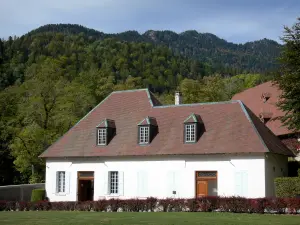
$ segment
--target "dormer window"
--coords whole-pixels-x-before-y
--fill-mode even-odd
[[[264,103],[271,97],[271,93],[267,92],[263,92],[265,93],[262,93],[261,98],[262,98]]]
[[[96,127],[97,132],[96,139],[97,139],[96,144],[99,146],[105,146],[109,144],[109,143],[112,139],[116,133],[116,130],[115,123],[113,120],[105,119]]]
[[[185,142],[196,142],[196,124],[194,123],[190,124],[185,124]]]
[[[138,144],[143,145],[147,145],[151,143],[151,142],[157,134],[158,132],[158,128],[157,123],[155,118],[151,117],[147,117],[144,119],[139,123],[138,124]]]
[[[106,128],[99,128],[98,131],[98,145],[105,145],[107,144],[106,140],[107,142],[107,135]]]
[[[184,121],[184,143],[195,143],[197,142],[200,135],[201,128],[200,127],[201,121],[202,123],[200,116],[193,113]],[[204,129],[203,130],[204,132]]]
[[[148,144],[149,142],[149,126],[140,126],[139,129],[139,144]]]

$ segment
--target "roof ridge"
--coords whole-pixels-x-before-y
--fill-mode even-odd
[[[249,121],[252,127],[259,138],[262,144],[267,151],[267,152],[271,152],[270,151],[261,135],[260,134],[257,129],[253,122],[253,121],[250,116],[244,104],[241,100],[236,100],[240,105],[245,115]]]
[[[115,91],[111,92],[112,94],[115,93],[122,93],[129,92],[144,91],[149,91],[149,89],[147,88],[142,88],[140,89],[136,89],[122,90]]]
[[[157,106],[153,106],[153,108],[161,108],[176,107],[193,106],[205,105],[209,105],[220,104],[238,103],[238,100],[228,100],[228,101],[212,102],[196,103],[182,104],[176,105],[172,104],[168,105]]]
[[[231,97],[234,98],[236,96],[237,96],[248,91],[259,87],[260,86],[264,85],[268,83],[271,83],[272,87],[274,84],[272,80],[268,81],[267,81],[257,85],[253,87],[248,88],[238,93],[237,93]]]

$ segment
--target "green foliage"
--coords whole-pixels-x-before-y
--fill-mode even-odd
[[[300,17],[297,21],[291,28],[285,27],[284,35],[281,40],[285,43],[282,54],[280,58],[281,66],[280,75],[276,76],[275,81],[279,86],[283,93],[279,102],[278,106],[286,113],[281,119],[284,125],[285,125],[291,130],[295,131],[300,130],[300,72]]]
[[[32,191],[31,198],[31,202],[41,201],[45,199],[45,193],[46,193],[44,189],[33,189]]]
[[[295,196],[300,194],[300,177],[281,177],[279,178],[275,178],[275,188],[276,196],[279,197],[295,197]]]
[[[278,68],[276,60],[279,55],[282,46],[274,41],[266,39],[252,42],[248,42],[244,44],[234,44],[221,39],[214,35],[209,33],[199,33],[193,30],[183,32],[179,34],[171,31],[156,31],[150,30],[141,35],[135,31],[128,31],[116,34],[107,34],[75,24],[50,24],[41,27],[29,33],[31,35],[36,35],[42,33],[60,33],[86,36],[88,41],[101,40],[108,38],[115,38],[122,41],[135,42],[145,42],[152,43],[156,45],[164,45],[169,47],[173,53],[204,62],[204,64],[199,64],[195,60],[190,67],[192,79],[195,74],[203,76],[212,74],[213,72],[229,74],[235,74],[247,72],[264,72]]]
[[[182,90],[184,98],[184,103],[188,103],[230,100],[231,96],[237,92],[261,82],[264,76],[257,74],[241,74],[234,77],[224,77],[224,74],[235,74],[243,69],[237,68],[231,69],[230,64],[225,67],[215,66],[206,58],[201,61],[197,60],[198,53],[194,47],[195,57],[186,58],[181,55],[191,56],[187,47],[191,45],[190,35],[203,35],[194,33],[184,33],[177,48],[173,46],[173,38],[178,38],[177,34],[170,32],[154,33],[155,41],[147,31],[144,35],[131,31],[115,35],[108,35],[76,25],[50,25],[41,28],[19,38],[10,38],[6,41],[0,42],[0,162],[0,184],[5,184],[23,182],[35,183],[44,181],[45,167],[44,160],[37,158],[41,153],[66,132],[84,115],[113,91],[120,90],[143,88],[148,88],[166,104],[174,104],[174,90]],[[203,39],[205,44],[200,48],[213,47]],[[165,42],[166,38],[170,41],[170,45],[164,46]],[[222,46],[218,38],[210,37]],[[163,40],[160,45],[158,40]],[[189,42],[186,46],[184,42]]]

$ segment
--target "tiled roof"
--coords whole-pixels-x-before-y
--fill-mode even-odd
[[[294,132],[287,129],[287,127],[283,126],[279,118],[279,117],[284,115],[285,113],[278,108],[276,104],[282,92],[276,85],[269,81],[254,87],[246,90],[233,96],[232,100],[240,100],[257,116],[264,115],[264,116],[268,115],[266,118],[271,116],[271,119],[266,122],[266,126],[277,136],[282,135],[289,134]],[[266,101],[262,98],[265,97]]]
[[[232,101],[216,103],[188,104],[162,106],[152,93],[145,89],[136,90],[113,92],[82,119],[62,137],[42,154],[41,157],[82,157],[105,156],[134,156],[157,155],[208,154],[231,153],[257,153],[272,152],[287,155],[293,155],[279,140],[273,133],[268,130],[252,112],[239,101]],[[184,121],[192,114],[199,115],[204,126],[205,131],[196,144],[185,144],[183,138]],[[149,116],[155,118],[158,128],[158,133],[149,145],[143,146],[138,145],[137,141],[138,123]],[[105,117],[115,122],[116,130],[116,134],[107,146],[97,146],[95,141],[96,135],[96,127]]]

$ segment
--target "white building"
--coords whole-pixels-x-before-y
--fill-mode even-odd
[[[180,93],[175,94],[175,105],[162,106],[152,93],[145,89],[138,90],[113,92],[82,119],[61,138],[40,156],[46,159],[46,192],[50,201],[73,201],[96,200],[104,198],[142,198],[151,197],[164,198],[168,197],[187,198],[205,196],[242,196],[252,198],[270,196],[274,196],[274,177],[287,176],[287,157],[293,155],[269,129],[240,101],[197,104],[181,104]]]

